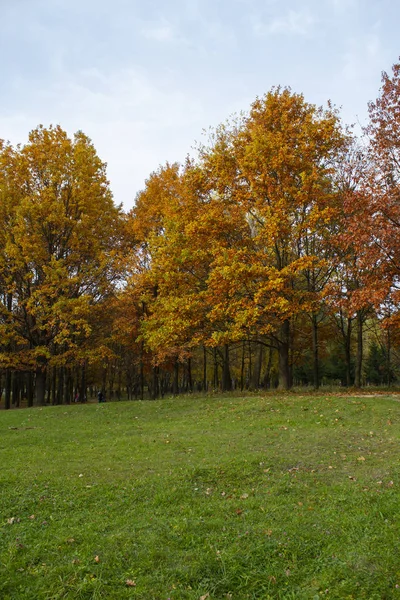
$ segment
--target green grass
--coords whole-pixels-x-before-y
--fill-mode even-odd
[[[268,396],[182,398],[151,402],[128,402],[28,409],[0,413],[0,596],[1,600],[100,599],[264,599],[400,599],[400,495],[400,405],[395,397],[366,398],[329,396]]]

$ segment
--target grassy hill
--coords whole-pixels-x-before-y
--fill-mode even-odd
[[[0,596],[3,600],[98,599],[140,598],[144,600],[201,599],[387,599],[400,597],[400,525],[399,521],[400,451],[400,405],[397,397],[283,396],[268,395],[241,397],[228,396],[179,398],[153,402],[127,402],[24,409],[1,413],[0,530]]]

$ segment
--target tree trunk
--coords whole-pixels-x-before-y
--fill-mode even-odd
[[[118,401],[122,400],[121,399],[122,381],[122,367],[119,361],[118,366],[118,378],[117,397]]]
[[[355,387],[359,389],[362,385],[362,373],[363,351],[363,316],[361,311],[357,311],[357,352],[356,357],[355,380]]]
[[[45,367],[36,369],[36,379],[35,390],[36,404],[40,406],[45,406],[46,380],[46,371]]]
[[[33,374],[30,370],[27,374],[27,401],[28,407],[32,407],[34,398],[33,399],[34,394],[33,393]]]
[[[140,354],[140,363],[139,376],[140,382],[139,380],[140,390],[140,399],[143,400],[144,398],[144,342],[141,343]]]
[[[240,387],[241,391],[243,391],[244,385],[244,379],[245,359],[245,350],[246,344],[245,346],[245,341],[243,341],[242,348],[241,364],[240,381]]]
[[[187,371],[188,387],[190,392],[192,393],[193,392],[193,388],[192,369],[192,362],[190,357],[189,356],[187,363]]]
[[[260,379],[264,354],[264,347],[262,344],[258,344],[256,354],[254,366],[251,383],[251,389],[255,390],[259,389],[260,385]]]
[[[64,371],[65,369],[62,365],[58,370],[58,380],[56,400],[56,404],[60,404],[59,405],[63,404],[64,400]]]
[[[70,404],[73,399],[73,379],[71,371],[71,369],[66,367],[65,393],[65,400],[66,404]]]
[[[286,390],[290,389],[291,385],[290,363],[289,359],[290,339],[290,323],[288,319],[283,322],[281,329],[281,334],[280,338],[278,352],[279,350],[279,387]]]
[[[318,389],[320,384],[319,377],[319,354],[318,331],[318,320],[317,315],[313,312],[312,319],[312,340],[313,362],[313,379],[314,389]]]
[[[389,388],[391,384],[391,341],[390,330],[388,327],[387,332],[387,345],[386,358],[387,378],[387,384]]]
[[[17,408],[20,406],[20,375],[19,371],[14,371],[12,381],[12,401],[13,405]]]
[[[246,389],[249,389],[251,382],[253,369],[252,368],[252,352],[251,343],[249,339],[248,344],[248,354],[249,352],[248,370],[246,382]]]
[[[267,389],[271,388],[271,376],[272,358],[273,348],[269,347],[268,359],[267,364],[266,371],[263,378],[263,387]]]
[[[348,317],[347,322],[347,326],[345,338],[345,350],[346,372],[346,386],[349,387],[351,386],[351,341],[352,319]]]
[[[80,393],[80,402],[83,403],[86,401],[87,397],[87,393],[86,374],[86,362],[83,362],[81,369]]]
[[[215,390],[217,390],[219,386],[218,367],[217,353],[217,349],[215,347],[213,350],[214,369],[213,380],[213,386]]]
[[[229,354],[229,345],[225,343],[224,350],[223,363],[222,386],[222,391],[232,391],[232,383],[230,371]]]
[[[56,405],[57,400],[56,396],[57,386],[57,369],[55,366],[52,368],[51,389],[51,403],[52,405]]]
[[[159,370],[157,366],[153,366],[153,385],[152,396],[153,400],[157,399],[159,395]]]
[[[10,409],[11,405],[11,384],[12,382],[11,371],[10,369],[6,369],[5,384],[5,409]]]
[[[179,394],[179,364],[178,359],[175,359],[174,368],[173,388],[173,394],[174,396]]]
[[[51,396],[52,378],[52,374],[49,370],[47,373],[46,382],[46,404],[50,404],[51,402]]]

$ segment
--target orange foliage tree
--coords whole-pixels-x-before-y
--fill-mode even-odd
[[[105,172],[105,166],[98,157],[90,140],[80,131],[71,140],[59,126],[46,129],[41,126],[31,132],[27,144],[12,151],[6,146],[2,154],[1,195],[7,199],[7,218],[2,238],[0,276],[8,302],[2,306],[2,327],[4,332],[15,339],[13,352],[1,352],[0,361],[3,366],[35,371],[37,403],[44,403],[47,366],[62,355],[70,356],[90,334],[90,307],[111,291],[118,272],[117,261],[120,233],[120,210],[114,205]]]

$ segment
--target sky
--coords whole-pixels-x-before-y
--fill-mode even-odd
[[[204,130],[215,127],[235,113],[249,110],[251,103],[277,85],[290,86],[294,93],[302,93],[308,102],[325,106],[329,99],[339,108],[345,124],[357,123],[357,128],[366,123],[368,101],[378,98],[382,71],[390,72],[392,64],[399,60],[400,3],[395,0],[0,0],[0,137],[14,144],[27,142],[28,132],[38,125],[58,124],[71,135],[80,129],[91,138],[101,159],[107,163],[107,173],[116,203],[129,210],[150,173],[166,162],[183,162],[188,153],[195,157],[196,144],[206,140]]]

